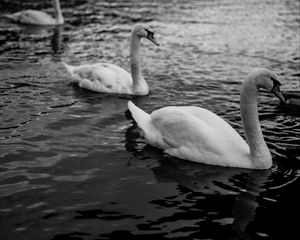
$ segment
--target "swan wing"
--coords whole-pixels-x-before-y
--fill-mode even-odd
[[[22,11],[9,15],[7,15],[5,16],[13,21],[25,24],[40,25],[50,25],[55,24],[55,20],[53,17],[46,13],[41,11],[35,10],[24,10],[26,11]]]
[[[129,72],[113,64],[103,63],[98,63],[90,65],[82,65],[77,67],[71,66],[64,64],[67,68],[74,82],[78,82],[79,86],[86,89],[99,92],[114,93],[126,93],[130,94],[132,91],[132,80],[131,76]]]
[[[151,144],[162,149],[167,153],[174,156],[192,161],[216,165],[236,167],[251,167],[251,163],[249,160],[249,148],[246,143],[232,127],[221,118],[206,109],[193,107],[166,107],[153,112],[151,115],[151,132],[144,132],[146,140]]]
[[[220,134],[224,136],[228,136],[229,139],[230,137],[230,141],[238,145],[242,145],[239,147],[248,148],[247,144],[244,140],[232,127],[228,122],[214,113],[204,108],[199,107],[195,107],[191,106],[193,107],[179,107],[179,109],[185,109],[182,111],[184,111],[194,116],[198,119],[203,121],[214,129]]]

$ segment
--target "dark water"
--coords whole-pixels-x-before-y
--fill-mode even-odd
[[[266,67],[275,70],[283,82],[282,90],[300,90],[299,18],[299,0],[247,0],[243,1],[229,0],[206,1],[202,0],[143,1],[133,0],[127,1],[61,0],[66,25],[55,28],[37,28],[15,25],[1,19],[0,27],[0,239],[7,239],[236,239],[294,239],[293,234],[299,234],[300,146],[300,109],[282,107],[271,94],[262,93],[259,102],[260,118],[264,135],[273,157],[273,165],[270,170],[256,171],[203,165],[172,158],[147,145],[127,112],[127,100],[131,99],[142,108],[149,112],[167,105],[198,105],[213,111],[230,122],[237,131],[243,135],[239,112],[239,93],[246,74],[254,67]],[[69,84],[69,78],[59,61],[76,64],[100,61],[111,62],[128,69],[129,35],[131,27],[138,22],[148,22],[155,30],[162,47],[158,48],[144,41],[142,45],[143,71],[152,93],[144,97],[116,96],[88,92]],[[29,8],[43,9],[52,14],[51,1],[1,1],[0,8],[1,14]]]

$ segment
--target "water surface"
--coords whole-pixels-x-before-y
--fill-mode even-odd
[[[210,166],[188,162],[165,155],[160,151],[147,145],[127,111],[127,100],[131,100],[148,112],[169,105],[193,105],[207,108],[225,119],[244,137],[239,112],[239,96],[242,82],[248,72],[255,67],[266,67],[275,70],[283,83],[282,90],[300,90],[299,1],[295,0],[198,1],[194,0],[150,1],[131,1],[62,0],[61,4],[66,22],[65,26],[41,28],[13,24],[1,19],[0,24],[0,233],[1,239],[117,239],[128,237],[130,239],[289,239],[298,227],[293,219],[297,219],[299,210],[300,164],[300,118],[299,109],[280,106],[278,100],[270,94],[262,93],[259,102],[259,115],[265,139],[273,157],[273,165],[270,170],[258,171]],[[160,49],[143,39],[142,46],[143,73],[152,92],[146,97],[118,96],[89,92],[72,85],[61,61],[76,65],[100,61],[112,62],[129,70],[129,37],[132,26],[137,22],[147,23],[152,26],[161,45]],[[1,14],[28,8],[42,9],[53,14],[50,2],[33,0],[21,2],[15,0],[0,4]]]

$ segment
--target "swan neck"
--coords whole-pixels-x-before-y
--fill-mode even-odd
[[[130,53],[130,59],[131,73],[133,82],[133,86],[137,86],[142,82],[144,81],[141,69],[140,50],[140,38],[134,33],[136,32],[132,32],[131,38]]]
[[[263,137],[261,127],[259,122],[257,102],[258,92],[258,88],[254,81],[250,79],[245,81],[243,87],[240,100],[241,114],[243,126],[247,142],[249,146],[250,150],[250,156],[254,166],[257,168],[263,168],[263,169],[271,167],[272,161],[270,152]]]
[[[55,13],[56,23],[58,24],[62,24],[64,23],[64,19],[62,13],[59,0],[53,0],[54,11]]]

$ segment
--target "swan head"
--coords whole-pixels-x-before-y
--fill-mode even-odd
[[[145,38],[149,40],[155,44],[155,45],[159,46],[159,44],[156,39],[154,35],[154,31],[149,26],[140,24],[136,24],[132,31],[132,34],[134,34],[138,37],[141,38]]]
[[[278,97],[281,102],[284,103],[285,103],[285,98],[281,92],[280,90],[280,86],[281,84],[277,75],[272,71],[268,69],[264,68],[257,68],[251,72],[249,78],[254,80],[258,89],[260,89],[261,88],[273,93],[276,97]]]

